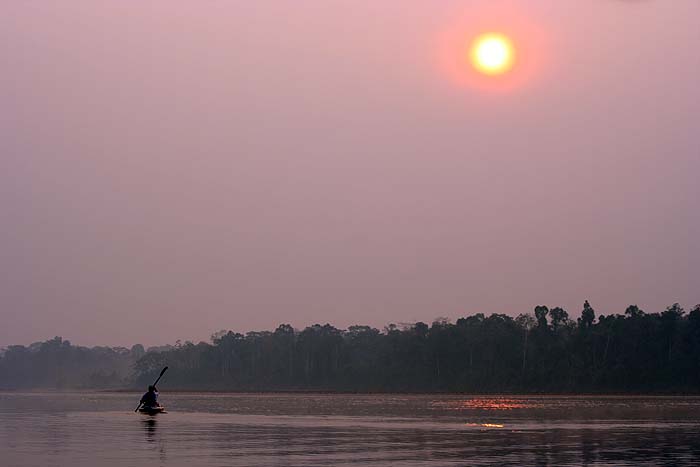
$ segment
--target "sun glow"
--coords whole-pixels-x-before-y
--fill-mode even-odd
[[[482,73],[489,75],[499,75],[508,72],[513,66],[515,62],[515,49],[510,39],[502,34],[494,33],[487,33],[479,36],[473,41],[470,50],[470,56],[472,64],[476,69]]]
[[[507,0],[503,2],[478,2],[483,6],[455,13],[452,21],[444,26],[436,36],[436,62],[447,79],[457,86],[453,89],[468,90],[490,95],[506,95],[524,90],[538,83],[542,79],[548,79],[549,58],[552,48],[549,34],[531,19],[530,10],[524,8],[523,3]]]

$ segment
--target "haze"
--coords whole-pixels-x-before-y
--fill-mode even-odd
[[[564,306],[575,318],[587,298],[599,314],[622,313],[631,302],[650,312],[676,302],[688,307],[700,302],[700,218],[698,214],[700,155],[700,1],[536,1],[504,3],[497,27],[506,33],[517,24],[529,24],[542,33],[536,67],[518,87],[496,93],[453,80],[440,64],[440,37],[494,5],[493,0],[454,2],[397,1],[201,2],[161,1],[142,3],[75,1],[65,2],[4,1],[0,7],[0,276],[0,345],[22,344],[59,335],[85,345],[155,344],[204,339],[221,328],[241,331],[271,329],[284,322],[300,327],[315,323],[384,325],[480,312],[519,314],[539,304]]]

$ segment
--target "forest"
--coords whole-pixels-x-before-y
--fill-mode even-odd
[[[561,307],[536,306],[533,312],[514,317],[503,314],[476,314],[456,320],[437,319],[429,325],[422,322],[400,325],[389,324],[382,330],[360,325],[340,330],[328,324],[310,326],[300,331],[285,323],[273,331],[251,332],[219,331],[206,343],[178,342],[170,346],[145,349],[141,344],[128,348],[77,347],[59,337],[29,346],[10,346],[0,351],[0,389],[124,389],[145,387],[166,364],[170,369],[159,386],[172,390],[244,391],[438,392],[501,393],[700,393],[700,304],[688,312],[676,303],[661,312],[647,313],[632,304],[622,314],[598,315],[586,300],[579,317],[575,320]]]

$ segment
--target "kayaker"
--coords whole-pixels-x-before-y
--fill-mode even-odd
[[[148,391],[142,397],[140,402],[146,407],[158,407],[161,405],[157,401],[158,396],[158,392],[155,386],[152,385],[148,387]]]

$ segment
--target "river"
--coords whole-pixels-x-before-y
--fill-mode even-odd
[[[153,417],[132,412],[141,394],[131,393],[0,393],[0,465],[5,467],[218,466],[397,466],[700,466],[700,397],[651,397],[404,395],[257,394],[162,393],[160,398],[169,412]]]

